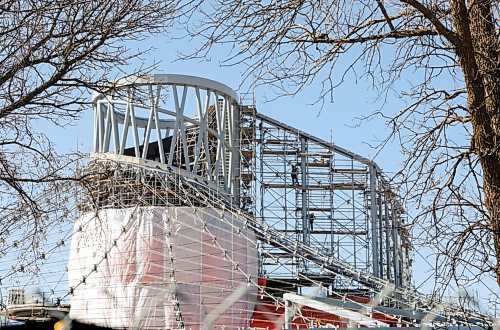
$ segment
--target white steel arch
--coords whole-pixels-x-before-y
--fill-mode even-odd
[[[204,78],[173,74],[154,74],[156,75],[132,76],[118,80],[107,93],[95,94],[93,98],[94,120],[94,152],[133,156],[139,158],[153,160],[197,175],[233,195],[237,202],[239,196],[239,157],[237,148],[239,133],[239,112],[236,92],[224,84]]]

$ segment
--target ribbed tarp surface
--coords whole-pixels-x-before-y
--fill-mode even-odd
[[[188,329],[199,329],[208,315],[242,285],[247,286],[248,280],[257,282],[258,260],[254,234],[243,227],[242,222],[227,212],[206,208],[178,207],[138,207],[122,209],[104,209],[96,213],[89,212],[81,216],[75,223],[68,268],[69,284],[73,289],[70,317],[79,321],[113,328],[172,329],[180,328],[182,323]],[[237,301],[230,301],[229,308],[219,315],[211,327],[229,329],[248,326],[256,297],[256,287],[252,285]],[[240,230],[234,229],[229,223],[236,225]]]

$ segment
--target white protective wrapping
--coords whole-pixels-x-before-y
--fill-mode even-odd
[[[70,317],[79,321],[113,328],[174,329],[180,327],[180,322],[184,323],[186,329],[198,329],[208,315],[241,285],[247,285],[247,275],[256,283],[258,260],[254,234],[246,229],[239,233],[221,219],[219,211],[207,208],[175,207],[141,207],[122,209],[103,209],[97,213],[86,213],[75,222],[68,268],[69,284],[73,289]],[[218,317],[211,327],[230,329],[248,326],[253,310],[256,293],[255,286],[249,286],[249,291]],[[224,218],[241,227],[241,222],[226,211]]]

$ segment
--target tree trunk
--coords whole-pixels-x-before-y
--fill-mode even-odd
[[[471,115],[473,131],[473,139],[471,143],[472,151],[478,155],[483,173],[483,184],[485,204],[489,214],[489,221],[494,243],[496,262],[495,273],[500,286],[500,72],[499,41],[496,33],[491,0],[469,0],[468,8],[463,0],[451,0],[452,15],[457,32],[461,36],[460,47],[456,46],[459,59],[464,75],[468,93],[468,108]]]

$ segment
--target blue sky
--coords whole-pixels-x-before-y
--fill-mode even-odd
[[[271,89],[264,86],[256,87],[256,101],[258,111],[329,141],[333,138],[334,143],[370,158],[376,155],[376,151],[367,144],[374,143],[377,139],[384,139],[387,132],[385,123],[381,120],[372,120],[358,127],[354,127],[358,122],[355,117],[366,115],[370,112],[379,108],[381,103],[375,102],[376,93],[372,92],[368,83],[362,80],[355,81],[350,76],[345,83],[340,86],[334,91],[333,102],[328,99],[322,106],[318,101],[320,81],[314,82],[296,95],[292,96],[287,96],[271,101],[276,96]],[[188,50],[190,46],[181,40],[168,40],[156,37],[142,41],[134,46],[133,51],[155,47],[155,49],[143,54],[140,60],[135,60],[126,67],[130,73],[139,68],[148,66],[157,63],[152,73],[173,73],[199,76],[219,81],[236,90],[238,94],[246,92],[251,81],[247,79],[241,89],[243,67],[222,67],[218,64],[224,57],[224,49],[214,48],[210,61],[177,61],[177,51]],[[53,131],[55,140],[62,135],[66,137],[61,147],[75,150],[77,137],[80,151],[90,151],[92,134],[92,112],[90,106],[88,111],[84,112],[81,119],[73,124],[72,128]],[[397,170],[402,158],[398,153],[399,148],[394,144],[377,156],[376,160],[388,173]],[[403,105],[400,100],[394,99],[385,105],[385,109],[390,108],[394,110]],[[75,137],[72,148],[69,142],[68,133]],[[116,73],[117,77],[122,77],[123,73]]]

